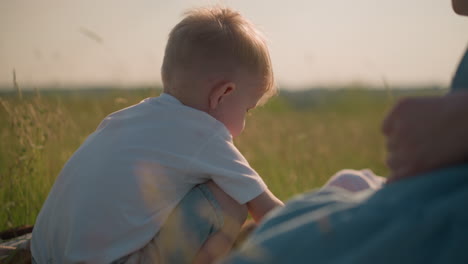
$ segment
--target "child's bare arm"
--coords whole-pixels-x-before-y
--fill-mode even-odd
[[[255,221],[257,223],[261,221],[266,214],[276,207],[284,205],[282,201],[281,201],[268,190],[267,190],[249,202],[247,203],[247,207],[252,217]]]

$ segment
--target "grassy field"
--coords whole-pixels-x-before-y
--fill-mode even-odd
[[[386,175],[384,140],[379,131],[382,118],[399,96],[417,94],[441,94],[440,90],[404,92],[375,91],[362,89],[348,89],[344,90],[313,90],[302,92],[284,92],[274,98],[266,105],[253,111],[252,115],[248,117],[246,129],[236,141],[237,146],[278,197],[282,199],[288,199],[294,195],[320,186],[333,174],[342,168],[369,168],[381,175]],[[21,97],[16,93],[0,93],[0,230],[24,224],[33,224],[55,178],[66,161],[106,115],[121,108],[134,104],[147,97],[156,96],[159,92],[155,89],[146,88],[134,90],[102,90],[44,91],[39,94],[34,92],[24,93]]]

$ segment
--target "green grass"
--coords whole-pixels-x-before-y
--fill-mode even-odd
[[[386,175],[384,140],[380,133],[380,125],[381,121],[394,102],[395,97],[414,94],[406,92],[393,93],[390,97],[386,91],[354,90],[313,91],[297,93],[285,92],[254,112],[248,119],[246,129],[242,135],[235,140],[239,149],[264,179],[272,191],[281,199],[287,199],[296,194],[321,186],[331,175],[343,168],[369,168],[381,175]],[[25,224],[33,224],[38,213],[57,175],[66,161],[107,114],[137,102],[147,97],[155,96],[159,93],[154,89],[140,89],[136,90],[76,91],[61,92],[23,93],[22,98],[12,93],[0,94],[0,139],[1,143],[0,158],[0,230]],[[420,91],[415,94],[440,94],[440,91]]]

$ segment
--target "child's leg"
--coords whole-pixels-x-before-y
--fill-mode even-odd
[[[247,209],[245,205],[240,205],[225,193],[216,185],[212,181],[195,187],[187,194],[173,211],[161,228],[159,232],[145,247],[118,260],[112,263],[123,263],[127,264],[146,263],[208,263],[212,262],[229,251],[247,215]]]
[[[228,253],[233,245],[247,216],[248,211],[246,205],[241,205],[234,200],[222,190],[214,183],[211,181],[206,184],[220,205],[224,218],[224,225],[220,230],[208,238],[203,245],[195,259],[194,264],[211,263],[215,260]]]

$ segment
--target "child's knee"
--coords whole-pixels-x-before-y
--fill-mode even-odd
[[[206,182],[206,184],[218,202],[220,206],[224,216],[225,224],[228,222],[232,222],[239,225],[239,229],[245,221],[247,217],[248,212],[246,204],[241,205],[226,193],[217,185],[212,181]]]

